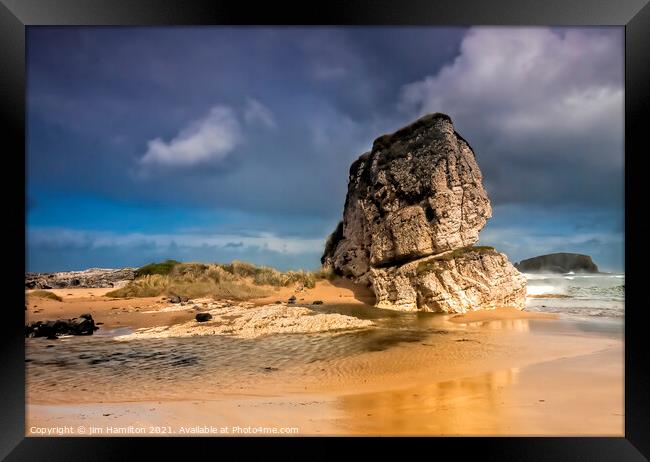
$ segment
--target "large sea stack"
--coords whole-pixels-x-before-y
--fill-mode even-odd
[[[423,117],[406,127],[375,140],[371,151],[360,156],[350,167],[348,190],[342,221],[328,239],[322,259],[323,265],[361,284],[371,284],[376,296],[378,307],[405,310],[423,310],[455,313],[504,306],[525,307],[526,280],[510,263],[505,255],[487,247],[474,247],[480,232],[492,214],[490,202],[482,183],[482,176],[471,147],[456,131],[449,116],[436,112]]]

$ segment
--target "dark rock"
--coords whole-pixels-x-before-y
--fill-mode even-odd
[[[316,300],[311,304],[314,305],[322,305],[323,303],[324,302],[320,300]]]
[[[326,265],[327,259],[332,257],[339,243],[343,238],[343,221],[339,221],[339,222],[334,232],[329,235],[326,241],[324,252],[321,258],[321,263]]]
[[[296,298],[296,297],[292,295],[288,300],[288,304],[295,304]]]
[[[578,273],[598,273],[598,267],[592,260],[590,256],[581,254],[569,253],[555,253],[535,257],[523,260],[514,266],[521,272],[540,272],[563,273],[573,272]]]
[[[93,320],[91,314],[85,314],[81,317],[64,320],[58,320],[38,321],[26,326],[25,327],[25,337],[44,337],[53,340],[62,335],[92,335],[94,331],[98,329]]]
[[[170,303],[176,304],[181,302],[181,298],[178,296],[171,296],[169,299]]]
[[[204,322],[208,321],[212,319],[212,315],[209,313],[197,313],[195,317],[197,322]]]

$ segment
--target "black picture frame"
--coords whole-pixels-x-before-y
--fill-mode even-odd
[[[625,436],[620,438],[529,437],[471,438],[417,438],[421,448],[414,448],[412,440],[396,442],[409,452],[421,449],[432,454],[478,451],[489,460],[600,460],[634,461],[650,459],[650,384],[647,354],[650,349],[649,335],[644,332],[643,311],[648,310],[641,301],[643,283],[640,271],[648,253],[641,240],[650,230],[645,216],[643,160],[647,129],[645,125],[650,108],[650,5],[647,0],[588,0],[574,1],[502,0],[489,2],[478,0],[458,0],[443,3],[424,0],[359,0],[292,3],[266,2],[253,5],[247,2],[228,0],[206,1],[159,0],[0,0],[0,111],[6,140],[13,141],[14,151],[5,150],[5,161],[12,157],[14,163],[10,169],[5,162],[5,180],[22,169],[25,176],[25,47],[26,27],[36,25],[445,25],[572,25],[616,25],[625,27],[625,228],[626,313],[625,328]],[[2,336],[2,369],[0,373],[1,405],[0,457],[10,460],[111,460],[150,456],[153,449],[166,451],[173,445],[181,445],[189,456],[220,457],[233,444],[250,446],[251,439],[187,438],[29,438],[25,436],[25,415],[24,318],[19,307],[24,301],[24,268],[19,249],[16,257],[6,262],[11,264],[11,302],[4,307],[5,329]],[[4,181],[7,243],[13,249],[25,248],[25,189],[22,201],[10,181]],[[256,438],[254,444],[263,441],[288,448],[307,439],[285,438],[269,439]],[[318,452],[331,449],[331,440],[308,438]],[[395,439],[375,438],[370,446],[379,453]],[[367,438],[346,438],[347,443],[367,442]]]

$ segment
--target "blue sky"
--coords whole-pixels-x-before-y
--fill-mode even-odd
[[[342,216],[349,164],[370,147],[373,140],[429,112],[446,112],[474,149],[495,211],[479,240],[506,252],[512,261],[544,253],[561,251],[589,253],[604,271],[623,270],[623,28],[263,28],[183,27],[161,28],[29,27],[27,36],[28,110],[27,143],[27,270],[50,271],[105,267],[137,266],[166,258],[196,261],[244,260],[285,268],[317,268],[325,239]]]

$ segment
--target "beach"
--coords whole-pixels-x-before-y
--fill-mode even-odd
[[[555,314],[506,308],[455,315],[398,312],[371,307],[372,293],[343,281],[319,281],[314,289],[279,289],[272,295],[243,305],[243,311],[277,303],[295,294],[296,306],[323,316],[335,314],[361,320],[370,327],[288,334],[277,333],[256,336],[218,335],[139,337],[133,334],[162,326],[192,325],[196,310],[193,301],[172,306],[163,297],[112,299],[105,296],[109,289],[52,289],[63,301],[27,297],[27,321],[73,317],[89,311],[101,328],[92,336],[27,339],[27,436],[48,436],[46,432],[70,432],[74,436],[116,436],[337,435],[623,435],[623,323],[571,319]],[[291,308],[284,302],[277,307]]]
[[[486,27],[460,23],[453,27],[282,27],[28,28],[25,37],[26,112],[25,269],[25,433],[27,437],[268,436],[624,436],[626,293],[624,119],[625,29],[618,27]]]

